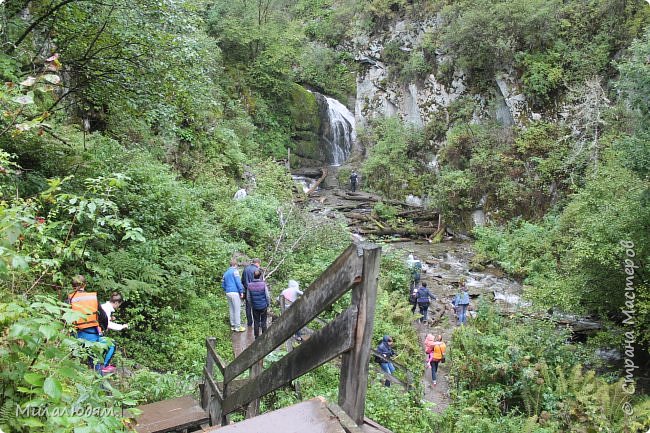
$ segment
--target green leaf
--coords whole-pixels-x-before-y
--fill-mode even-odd
[[[43,325],[39,326],[39,332],[45,336],[45,338],[50,339],[54,337],[58,334],[59,330],[58,327],[52,324],[47,324],[49,325]]]
[[[22,105],[26,105],[33,104],[34,102],[34,93],[31,91],[24,95],[23,95],[13,98],[13,101]]]
[[[59,381],[51,376],[44,380],[43,389],[44,393],[53,399],[57,400],[60,399],[62,392],[62,387]]]
[[[12,268],[17,269],[24,269],[28,268],[28,264],[27,263],[23,257],[19,255],[16,255],[12,257],[12,265],[11,263]]]
[[[36,418],[32,417],[28,417],[30,418],[22,418],[20,419],[20,423],[25,426],[32,427],[41,427],[45,425],[41,421]]]
[[[38,373],[28,372],[23,376],[26,382],[34,386],[43,386],[44,379],[45,379],[44,375]]]
[[[77,373],[77,372],[74,368],[67,366],[63,366],[58,369],[58,371],[63,377],[72,378],[76,377]]]

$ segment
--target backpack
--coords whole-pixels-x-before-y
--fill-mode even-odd
[[[417,295],[417,289],[414,289],[410,292],[409,297],[409,302],[412,303],[416,303]]]
[[[468,305],[469,303],[469,296],[468,292],[464,291],[463,291],[459,293],[458,293],[455,298],[453,303],[455,306],[464,305]]]
[[[102,307],[100,305],[97,311],[97,319],[102,332],[106,332],[108,329],[108,325],[109,319],[106,313]]]
[[[435,337],[431,334],[427,334],[427,335],[424,341],[425,353],[428,353],[426,354],[432,353],[434,345],[435,339]]]

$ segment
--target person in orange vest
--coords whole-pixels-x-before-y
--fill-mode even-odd
[[[108,326],[105,313],[99,307],[99,303],[96,292],[86,292],[85,289],[87,285],[86,278],[82,275],[77,275],[72,279],[73,293],[68,294],[67,301],[70,305],[72,310],[84,314],[84,317],[74,322],[75,328],[77,332],[76,337],[87,341],[93,343],[99,342],[108,345],[108,349],[102,364],[95,365],[94,360],[90,357],[88,362],[90,367],[104,374],[115,372],[115,367],[108,365],[115,351],[115,346],[109,343],[102,335],[102,324],[105,328]]]
[[[428,334],[425,339],[425,352],[427,355],[427,368],[431,368],[432,380],[433,386],[436,386],[437,382],[436,380],[437,376],[438,364],[445,361],[446,344],[442,340],[442,335],[438,335],[434,338],[432,334]]]

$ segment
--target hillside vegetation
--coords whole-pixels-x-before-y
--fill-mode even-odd
[[[540,119],[505,127],[489,117],[474,123],[475,100],[461,97],[420,130],[393,118],[378,120],[357,134],[366,156],[356,155],[365,188],[402,199],[405,192],[428,198],[450,225],[462,228],[480,201],[494,225],[476,230],[478,261],[491,261],[526,282],[526,295],[542,307],[594,315],[609,326],[585,346],[565,343],[565,333],[522,317],[499,318],[486,306],[476,324],[456,332],[453,352],[454,404],[440,416],[421,403],[419,386],[409,394],[370,383],[366,413],[397,433],[431,431],[458,432],[640,431],[648,427],[650,408],[647,398],[617,395],[623,371],[597,376],[579,366],[602,367],[592,354],[595,347],[623,347],[630,328],[637,352],[647,357],[650,302],[647,277],[650,252],[650,128],[650,8],[643,1],[599,0],[584,2],[521,0],[510,2],[371,0],[224,1],[186,0],[0,0],[0,416],[0,429],[7,432],[126,432],[122,411],[111,416],[18,416],[16,408],[34,405],[122,408],[194,392],[205,357],[204,337],[216,335],[219,354],[232,358],[227,306],[219,283],[231,257],[259,257],[276,270],[269,282],[276,295],[291,277],[306,287],[350,243],[346,228],[334,220],[322,220],[294,204],[293,184],[282,159],[300,143],[313,143],[314,120],[305,115],[315,103],[307,88],[348,101],[355,93],[354,35],[383,32],[394,19],[414,20],[438,16],[443,24],[409,54],[394,46],[385,56],[395,79],[407,83],[431,72],[443,80],[458,68],[466,71],[471,90],[489,95],[496,71],[511,67]],[[122,349],[116,359],[135,374],[117,383],[95,375],[83,365],[84,352],[72,333],[75,314],[62,302],[76,274],[83,274],[103,301],[116,290],[127,300],[118,316],[130,329],[113,336]],[[422,374],[419,346],[403,291],[410,278],[398,253],[383,258],[376,335],[394,334],[404,361]],[[326,365],[303,379],[303,396],[335,397],[338,383],[336,366]],[[270,410],[297,401],[294,394],[284,388],[267,397],[262,405]],[[625,259],[634,261],[634,298],[625,297]],[[633,327],[620,328],[624,308],[634,312]],[[240,187],[249,191],[246,200],[232,200]],[[633,415],[623,413],[622,402],[633,404]],[[428,163],[437,153],[439,171]]]

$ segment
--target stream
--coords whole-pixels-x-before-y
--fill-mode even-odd
[[[431,243],[425,240],[412,240],[387,243],[383,245],[384,252],[397,251],[403,256],[405,262],[409,254],[413,254],[421,260],[422,266],[421,282],[426,282],[431,292],[437,299],[430,304],[427,324],[422,324],[414,319],[413,323],[422,344],[427,333],[440,334],[448,345],[457,322],[451,302],[457,291],[458,283],[461,277],[465,279],[471,299],[468,316],[474,317],[479,299],[484,298],[501,304],[502,308],[508,309],[525,304],[520,298],[521,286],[517,281],[507,277],[497,269],[489,266],[480,271],[472,270],[471,260],[475,253],[471,242],[448,239],[439,243]],[[341,190],[336,179],[336,170],[331,171],[323,184],[325,188],[320,188],[310,195],[310,202],[317,214],[329,219],[334,215],[339,218],[346,218],[332,209],[348,203],[335,193]],[[430,369],[426,369],[420,383],[424,392],[423,399],[431,404],[431,409],[436,412],[442,412],[450,403],[448,373],[448,364],[439,364],[437,385],[433,387]],[[294,176],[294,180],[299,188],[306,191],[311,187],[313,180],[304,176]],[[365,240],[361,235],[350,233],[358,241]],[[404,287],[404,296],[408,297],[408,287]]]

